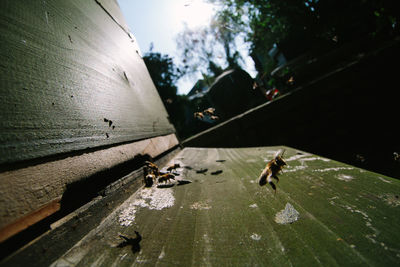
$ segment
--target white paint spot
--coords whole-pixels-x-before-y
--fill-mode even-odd
[[[348,170],[352,170],[355,168],[351,167],[331,167],[333,168],[317,169],[312,171],[317,172],[326,172],[333,171]]]
[[[136,213],[140,207],[145,208],[159,210],[170,207],[174,205],[175,199],[173,195],[173,192],[171,188],[161,189],[154,187],[149,189],[143,188],[138,194],[134,200],[130,203],[128,207],[121,211],[119,216],[119,220],[120,225],[125,226],[129,226],[134,222]]]
[[[338,179],[343,181],[348,182],[354,179],[354,177],[350,175],[341,174],[337,175],[337,177]]]
[[[163,247],[159,256],[158,259],[162,259],[166,256],[165,255],[164,247]]]
[[[289,166],[288,168],[283,170],[282,172],[286,173],[290,172],[294,172],[305,169],[308,167],[306,166],[297,166],[291,167]]]
[[[300,216],[299,212],[289,203],[287,203],[284,210],[279,211],[275,216],[275,222],[279,224],[287,224],[292,223],[298,220]]]
[[[387,204],[391,206],[396,207],[400,205],[400,199],[398,195],[395,195],[391,193],[385,193],[387,194],[380,195],[379,198],[383,199],[386,203]]]
[[[200,202],[197,202],[193,203],[190,207],[190,209],[201,210],[206,210],[211,209],[211,206],[208,205],[208,203]]]
[[[254,240],[259,241],[261,239],[261,235],[256,234],[258,233],[253,233],[250,237]]]
[[[288,162],[300,159],[308,156],[309,155],[301,154],[299,155],[295,155],[290,157],[284,160],[287,162]]]
[[[48,13],[49,12],[45,11],[46,24],[48,24],[49,23],[48,18]]]
[[[377,178],[386,183],[390,183],[391,185],[392,181],[387,180],[381,177],[379,177]]]
[[[251,208],[256,208],[259,206],[255,203],[248,206]]]
[[[312,157],[308,158],[304,158],[299,161],[311,161],[320,160],[325,162],[329,162],[331,160],[329,159],[328,159],[320,157]]]

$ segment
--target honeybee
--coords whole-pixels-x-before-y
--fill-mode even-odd
[[[175,168],[180,168],[180,164],[178,163],[174,163],[176,164],[170,165],[171,166],[167,167],[167,171],[170,172],[173,170],[177,169]]]
[[[274,183],[273,182],[272,178],[276,179],[278,183],[279,182],[279,178],[277,176],[284,166],[287,165],[283,158],[284,149],[283,152],[278,151],[273,159],[268,162],[265,168],[262,172],[259,178],[259,185],[262,186],[266,184],[268,182],[274,190],[275,195],[276,193],[276,187]]]
[[[149,168],[154,175],[159,175],[160,173],[157,165],[149,161],[145,161],[146,166]]]
[[[167,174],[163,174],[159,176],[158,177],[158,183],[162,183],[161,182],[165,183],[170,181],[170,179],[175,179],[175,176],[174,175],[170,173],[165,173]]]
[[[155,178],[156,178],[154,174],[151,172],[153,172],[148,166],[144,166],[143,170],[144,172],[143,183],[144,181],[145,187],[151,187],[153,184]]]
[[[195,112],[194,115],[195,118],[199,119],[203,119],[204,118],[204,114],[201,112]]]
[[[209,119],[213,120],[217,120],[220,118],[217,116],[213,115],[209,117],[211,118]]]
[[[215,110],[216,109],[211,107],[203,111],[203,113],[210,116],[214,115]]]

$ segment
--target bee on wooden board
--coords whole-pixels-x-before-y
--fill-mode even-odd
[[[279,151],[275,154],[274,158],[268,162],[265,168],[262,172],[259,178],[259,185],[262,186],[266,184],[267,183],[269,183],[274,190],[275,195],[276,193],[276,187],[274,183],[273,182],[272,178],[276,179],[278,183],[279,182],[279,178],[277,176],[284,166],[287,165],[283,158],[284,151],[283,149],[283,152]]]
[[[145,161],[146,166],[154,173],[152,174],[159,175],[160,173],[157,165],[149,161]]]
[[[156,177],[153,173],[153,170],[148,167],[149,166],[144,166],[143,170],[144,172],[143,183],[144,181],[145,187],[151,187],[153,184]]]
[[[215,110],[216,109],[211,107],[203,111],[203,113],[210,116],[214,115]]]
[[[201,112],[195,112],[194,114],[194,118],[201,119],[205,118],[204,117],[204,114]]]
[[[170,172],[173,170],[177,169],[175,168],[180,168],[180,164],[178,163],[176,163],[167,167],[167,171]]]
[[[220,118],[217,116],[213,115],[209,117],[211,118],[209,119],[213,120],[217,120]]]
[[[175,179],[175,176],[174,175],[170,173],[165,173],[167,174],[163,174],[159,176],[158,177],[158,183],[164,182],[163,183],[169,182],[171,179]]]

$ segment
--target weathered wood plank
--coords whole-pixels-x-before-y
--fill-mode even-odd
[[[54,161],[31,166],[19,169],[7,171],[0,173],[0,203],[2,203],[0,211],[0,242],[57,211],[60,207],[59,203],[63,194],[69,185],[128,161],[139,155],[147,155],[154,158],[179,144],[175,134],[170,135],[157,137],[105,149]],[[58,204],[58,206],[54,204],[54,199]]]
[[[140,55],[138,46],[133,37],[125,32],[102,7],[99,3],[104,3],[113,16],[118,16],[116,10],[118,6],[107,1],[63,1],[59,0],[39,1],[6,0],[1,3],[0,16],[0,164],[4,164],[67,152],[137,140],[173,133],[175,130],[168,120],[168,116]]]
[[[207,265],[222,266],[241,265],[287,266],[296,265],[309,266],[313,265],[346,266],[396,266],[400,261],[400,234],[396,227],[400,222],[399,202],[400,184],[398,180],[293,149],[286,148],[286,159],[289,165],[281,175],[276,196],[269,187],[259,187],[257,178],[267,162],[280,147],[262,147],[263,148],[215,149],[186,148],[172,160],[193,169],[178,169],[183,173],[176,179],[190,179],[193,183],[167,188],[142,188],[134,194],[97,227],[68,250],[51,266],[86,266],[93,264],[107,266],[165,265],[170,266],[192,266]],[[284,209],[289,202],[299,214],[298,219],[290,224],[279,224],[276,218],[277,214]],[[130,245],[118,247],[123,241],[118,234],[134,238],[136,230],[141,234],[140,252],[133,252]],[[222,174],[210,175],[214,170],[222,170]],[[202,168],[209,169],[203,174],[195,171]],[[227,161],[215,162],[222,159]]]

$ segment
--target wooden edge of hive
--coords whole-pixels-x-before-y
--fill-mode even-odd
[[[4,173],[0,173],[0,178],[6,179],[11,177],[15,182],[11,185],[17,187],[20,180],[25,179],[28,172],[30,177],[46,176],[52,172],[57,172],[62,173],[62,177],[69,180],[79,180],[94,174],[90,169],[93,166],[87,166],[88,169],[73,168],[75,163],[80,166],[82,161],[87,163],[91,161],[96,162],[97,165],[103,163],[97,159],[105,157],[109,158],[110,154],[118,155],[121,154],[124,156],[114,158],[112,162],[105,160],[103,166],[97,166],[96,171],[100,171],[115,166],[133,158],[138,155],[148,155],[154,158],[171,149],[180,144],[174,133],[168,135],[155,137],[131,143],[105,149],[81,155],[75,156],[71,158],[48,162],[30,167],[19,169]],[[34,199],[29,200],[32,206],[37,208],[25,213],[17,218],[2,218],[4,226],[0,228],[0,243],[4,241],[55,213],[60,210],[62,194],[65,192],[65,187],[62,181],[59,189],[61,193],[59,197],[51,199],[43,205],[36,204]],[[15,197],[14,201],[18,201],[18,196]],[[125,152],[122,154],[121,151]]]

